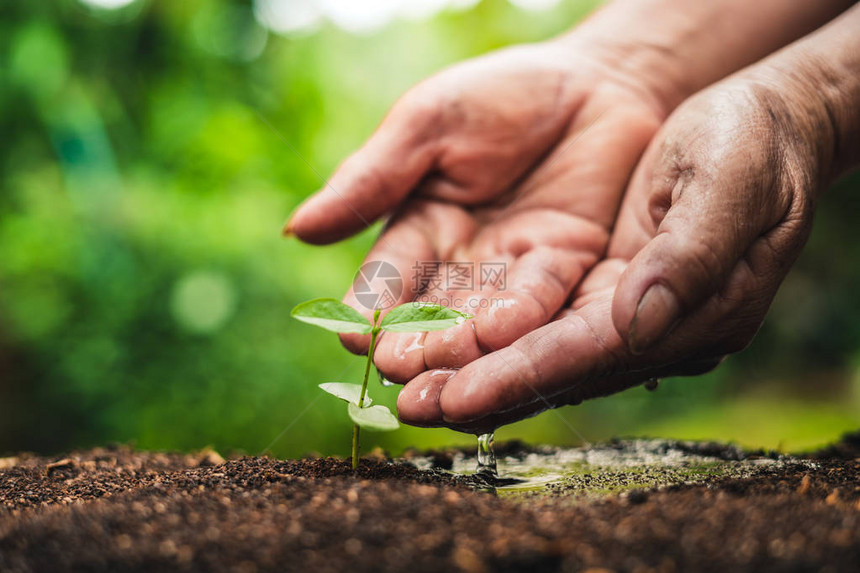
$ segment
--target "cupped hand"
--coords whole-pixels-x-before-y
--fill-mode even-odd
[[[609,58],[586,55],[560,40],[508,49],[452,67],[416,86],[398,101],[373,136],[338,168],[327,186],[301,206],[290,220],[287,230],[311,244],[334,242],[360,230],[379,217],[392,215],[366,261],[386,261],[397,267],[405,286],[397,304],[417,299],[439,301],[474,315],[474,320],[446,331],[419,335],[385,333],[374,355],[377,366],[389,379],[405,383],[427,370],[461,367],[549,322],[568,302],[573,289],[604,255],[625,187],[640,156],[666,114],[655,96],[635,76],[618,74]],[[473,263],[472,285],[432,280],[427,284],[413,285],[414,268],[424,262]],[[484,282],[479,271],[481,262],[506,264],[504,289],[494,280]],[[367,338],[353,335],[342,339],[352,351],[366,352]],[[373,310],[363,307],[350,289],[344,300],[369,316]]]
[[[604,260],[595,266],[577,288],[572,303],[549,324],[530,332],[509,346],[474,361],[456,372],[440,369],[424,373],[408,383],[399,395],[398,408],[401,418],[408,423],[427,426],[443,425],[466,431],[482,431],[529,416],[546,409],[620,391],[655,377],[701,373],[712,368],[727,354],[743,349],[758,330],[776,291],[802,247],[811,227],[814,199],[826,181],[827,141],[833,140],[826,110],[819,109],[813,88],[793,80],[794,74],[762,64],[699,93],[677,109],[663,125],[637,168],[625,198]]]

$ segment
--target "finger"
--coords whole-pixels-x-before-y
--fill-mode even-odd
[[[403,343],[389,337],[385,342],[386,350],[381,353],[379,365],[386,370],[391,370],[395,380],[405,381],[417,376],[423,369],[460,368],[489,351],[506,346],[528,332],[549,322],[564,303],[585,272],[596,260],[605,243],[602,233],[571,232],[570,227],[578,228],[570,215],[550,213],[532,213],[532,221],[518,231],[519,246],[496,243],[507,251],[527,250],[514,260],[512,255],[497,256],[492,259],[467,262],[470,273],[468,290],[449,289],[425,293],[422,299],[443,304],[474,315],[474,320],[441,332],[428,332],[422,348],[423,364],[417,359],[405,360],[401,353],[393,352],[400,364],[393,365],[386,359],[393,354],[386,349]],[[486,265],[501,265],[504,270],[502,276],[485,273]]]
[[[445,383],[454,371],[450,370],[430,370],[422,373],[403,387],[397,399],[397,406],[398,416],[401,421],[407,424],[420,427],[437,427],[443,425],[442,415],[439,403],[439,398]]]
[[[482,415],[472,420],[452,421],[451,415],[445,416],[440,401],[443,389],[457,372],[456,370],[435,370],[422,373],[402,389],[397,402],[398,413],[401,421],[408,424],[423,427],[435,427],[444,426],[467,433],[482,433],[535,415],[547,409],[572,404],[578,404],[585,400],[608,395],[642,384],[652,379],[673,376],[694,376],[710,371],[720,364],[724,357],[695,359],[662,365],[657,365],[607,376],[588,378],[582,383],[572,385],[557,393],[544,392],[538,393],[530,389],[522,403],[506,409],[483,411]],[[516,383],[528,389],[528,383],[520,378]],[[538,381],[531,381],[537,391]]]
[[[426,332],[403,333],[391,332],[383,332],[374,356],[374,362],[378,370],[388,381],[399,384],[404,384],[418,374],[426,369],[426,364],[424,360],[424,351],[426,347]]]
[[[626,352],[622,340],[613,327],[609,314],[612,296],[606,296],[574,314],[548,324],[526,335],[507,347],[487,355],[469,364],[449,379],[440,394],[439,403],[445,423],[453,425],[464,424],[490,415],[517,409],[535,403],[538,409],[546,409],[555,395],[570,390],[572,385],[579,385],[626,369]]]
[[[443,367],[435,365],[438,361],[437,356],[442,349],[453,349],[444,367],[459,367],[483,355],[483,351],[478,346],[472,322],[468,321],[460,325],[456,325],[442,331],[415,333],[385,333],[375,356],[376,365],[391,382],[405,383],[427,369]],[[478,307],[479,292],[468,296],[463,291],[455,292],[438,289],[423,292],[418,298],[419,301],[440,304],[468,314],[471,306]]]
[[[623,373],[576,386],[559,394],[548,397],[546,401],[537,400],[503,412],[494,412],[482,418],[463,423],[447,426],[452,429],[466,433],[478,434],[488,432],[507,424],[513,423],[536,415],[550,408],[556,408],[568,405],[577,405],[586,400],[606,396],[670,376],[694,376],[706,373],[717,367],[722,362],[722,358],[717,358],[666,365]],[[404,423],[426,427],[437,427],[441,425],[441,407],[426,399],[419,407],[406,401],[415,397],[406,394],[403,401],[407,417],[400,416]],[[443,380],[439,375],[433,380],[432,388],[441,394],[437,387],[444,387],[444,382],[454,374],[449,370]],[[410,416],[421,416],[421,424],[412,424]],[[431,384],[429,380],[422,380],[416,388]],[[397,400],[400,409],[401,400]],[[438,419],[433,419],[434,412]]]
[[[432,103],[414,103],[417,98],[408,96],[396,104],[379,128],[363,146],[343,163],[320,191],[313,195],[300,206],[285,226],[284,233],[296,235],[301,240],[315,244],[326,244],[345,238],[365,228],[382,215],[391,211],[404,199],[432,166],[435,160],[437,143],[431,136],[436,112]]]
[[[740,258],[759,235],[778,223],[787,208],[771,190],[768,180],[749,184],[749,177],[739,168],[731,169],[737,162],[728,161],[726,169],[716,176],[703,172],[680,170],[671,162],[670,174],[658,172],[648,182],[637,176],[630,191],[633,196],[649,196],[649,212],[658,221],[657,234],[633,258],[619,281],[612,310],[613,322],[633,353],[642,353],[663,338],[683,317],[695,309],[722,286]]]
[[[577,287],[573,295],[573,301],[569,307],[561,311],[559,317],[570,314],[603,296],[614,291],[619,278],[627,266],[628,261],[618,258],[606,258],[593,267]]]
[[[491,295],[491,305],[475,314],[475,326],[480,345],[485,349],[494,350],[508,345],[524,334],[549,322],[566,301],[587,270],[593,266],[604,251],[608,240],[607,231],[600,226],[564,212],[545,210],[534,210],[514,214],[499,222],[497,233],[481,240],[493,243],[499,252],[511,253],[516,260],[506,268],[506,280]]]
[[[423,237],[423,249],[415,249],[396,237],[389,241],[389,247],[382,246],[378,252],[383,257],[388,257],[387,252],[395,253],[408,248],[408,256],[393,257],[388,258],[410,284],[409,300],[401,300],[400,304],[414,300],[420,293],[422,301],[434,296],[441,297],[445,295],[431,271],[438,266],[440,272],[444,272],[443,260],[447,260],[458,246],[470,242],[475,226],[474,220],[460,207],[428,201],[415,201],[407,211],[393,223],[392,228],[408,227]],[[392,382],[406,382],[426,368],[424,352],[426,347],[425,334],[387,332],[382,336],[374,356],[376,367]]]
[[[576,283],[580,280],[587,268],[595,262],[597,255],[587,252],[578,252],[548,247],[538,247],[518,258],[509,271],[506,288],[493,293],[490,306],[475,317],[475,327],[478,338],[483,347],[492,350],[507,346],[524,334],[549,322],[567,299]]]
[[[613,393],[655,376],[692,375],[708,371],[717,365],[724,355],[741,350],[755,334],[787,266],[773,257],[773,246],[791,245],[799,239],[791,224],[780,224],[766,235],[754,241],[746,255],[731,271],[721,292],[714,294],[684,319],[677,329],[660,346],[640,355],[633,354],[615,329],[609,312],[614,297],[612,291],[595,282],[599,296],[578,310],[561,313],[559,319],[525,336],[509,347],[487,355],[433,383],[442,386],[437,404],[425,403],[422,407],[411,409],[408,401],[414,393],[406,392],[397,403],[404,411],[403,420],[409,423],[413,416],[426,426],[443,425],[462,431],[483,431],[564,404]],[[414,381],[416,390],[425,382],[420,376]]]
[[[479,344],[474,321],[470,320],[463,323],[441,331],[428,332],[425,343],[424,356],[425,364],[428,369],[451,368],[459,368],[484,355],[484,351]],[[435,294],[429,293],[422,298],[431,302],[435,300],[442,304],[471,315],[484,312],[484,301],[488,301],[486,292],[474,290],[448,290]],[[419,372],[412,372],[413,378]]]
[[[423,293],[422,300],[439,303],[474,315],[474,320],[442,331],[428,333],[421,347],[414,350],[423,352],[423,361],[406,355],[402,337],[386,337],[378,357],[378,364],[383,371],[392,373],[392,380],[405,381],[417,376],[423,369],[459,368],[480,357],[487,351],[506,346],[524,334],[549,322],[568,297],[573,287],[596,258],[591,249],[581,251],[542,246],[538,246],[523,254],[510,265],[502,290],[495,289],[489,284],[482,283],[481,276],[474,276],[488,261],[472,261],[458,264],[470,270],[468,290],[444,289]],[[508,264],[508,258],[504,261],[489,261],[495,264]],[[447,269],[453,268],[455,263],[449,262]]]
[[[711,340],[694,341],[695,334],[728,312],[727,304],[715,297],[711,308],[700,316],[693,317],[673,338],[673,345],[648,356],[632,355],[614,328],[608,312],[613,298],[609,293],[594,302],[525,336],[509,347],[487,355],[456,372],[451,372],[434,380],[434,387],[441,384],[437,406],[426,403],[418,408],[406,403],[413,393],[407,393],[397,404],[405,411],[404,421],[411,423],[412,416],[419,417],[423,425],[443,425],[462,431],[482,431],[525,418],[550,408],[615,393],[655,377],[696,374],[712,369],[718,362],[710,352]],[[417,379],[419,389],[427,380]],[[433,421],[433,412],[440,417]]]
[[[478,204],[488,199],[484,194],[475,192],[474,186],[458,183],[445,176],[434,174],[423,179],[414,192],[415,196],[468,205]]]
[[[506,282],[506,269],[513,266],[515,259],[511,254],[495,254],[488,260],[477,258],[464,262],[448,261],[445,268],[446,277],[439,289],[425,293],[421,298],[431,303],[436,302],[473,316],[475,319],[442,331],[428,332],[424,352],[425,365],[428,369],[459,368],[484,355],[487,349],[477,335],[476,320],[487,313],[493,303],[492,299],[499,286]],[[417,371],[411,373],[409,378],[419,375]]]

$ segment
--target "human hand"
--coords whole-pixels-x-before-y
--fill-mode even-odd
[[[451,306],[476,315],[469,323],[441,332],[416,335],[385,333],[375,353],[376,364],[388,378],[403,383],[429,368],[460,368],[490,350],[504,347],[524,334],[547,323],[566,302],[573,288],[604,253],[623,192],[635,164],[666,113],[644,82],[632,74],[618,75],[609,56],[590,55],[561,41],[511,48],[454,67],[418,85],[397,103],[373,137],[335,172],[329,185],[300,208],[290,221],[288,230],[307,242],[324,243],[342,239],[389,212],[396,212],[367,259],[393,263],[407,284],[397,305],[421,296],[447,300]],[[428,291],[416,291],[407,283],[419,261],[498,262],[507,264],[506,289],[500,292],[477,276],[472,291],[448,290],[438,284]],[[366,337],[344,336],[345,345],[357,352],[366,352]],[[369,315],[350,290],[344,301]],[[493,303],[482,308],[481,299]]]
[[[464,368],[442,396],[450,369],[422,374],[405,387],[398,403],[403,420],[420,425],[487,426],[513,420],[566,401],[609,393],[654,374],[694,372],[710,366],[711,361],[672,364],[633,354],[626,345],[629,326],[620,325],[621,339],[611,321],[612,294],[626,263],[636,253],[636,223],[623,222],[618,237],[630,226],[631,242],[617,241],[610,259],[598,263],[623,187],[642,148],[665,115],[691,93],[830,20],[850,3],[846,0],[792,4],[728,0],[712,3],[688,3],[675,0],[641,0],[609,3],[567,37],[548,43],[507,50],[454,67],[411,90],[395,107],[369,142],[337,171],[329,187],[299,208],[286,229],[307,242],[326,243],[353,234],[381,215],[397,211],[369,259],[389,260],[406,276],[416,260],[480,261],[489,258],[508,263],[512,305],[476,318],[474,331],[465,327],[428,335],[426,340],[387,338],[377,352],[378,365],[392,378],[403,382],[425,368],[461,366],[545,322],[562,305],[561,319],[526,336],[504,354],[493,353]],[[511,357],[553,400],[531,387],[531,395],[511,391]],[[358,353],[366,349],[366,341],[352,336],[343,341]],[[562,294],[593,266],[570,299]],[[846,63],[857,50],[842,50]],[[615,312],[618,321],[626,319],[623,308]],[[399,303],[417,294],[407,290]],[[351,292],[345,300],[359,307]],[[842,34],[853,38],[850,25]],[[492,291],[478,294],[484,300]]]
[[[400,417],[407,423],[426,426],[443,425],[465,431],[480,432],[533,415],[545,409],[615,392],[657,377],[703,373],[717,365],[724,355],[743,349],[758,330],[775,293],[807,239],[817,196],[832,177],[837,136],[834,117],[846,116],[852,99],[829,101],[820,97],[820,90],[827,89],[827,71],[812,72],[802,52],[762,63],[689,99],[668,118],[638,166],[624,201],[605,259],[595,266],[578,287],[571,305],[551,323],[520,338],[511,345],[472,362],[459,371],[435,370],[419,375],[404,387],[397,402]]]

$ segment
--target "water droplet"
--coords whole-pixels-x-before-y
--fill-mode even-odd
[[[490,484],[494,484],[498,479],[497,464],[494,451],[494,432],[489,432],[478,436],[477,455],[477,467],[475,475]]]
[[[420,350],[424,348],[424,339],[426,335],[426,332],[420,332],[415,334],[409,345],[405,350],[406,353],[411,352],[416,350]]]

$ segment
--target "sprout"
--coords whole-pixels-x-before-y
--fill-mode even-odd
[[[446,329],[461,324],[472,316],[437,304],[409,303],[394,308],[380,321],[381,310],[375,309],[371,322],[353,308],[335,299],[321,298],[299,304],[292,311],[292,316],[301,321],[339,333],[370,334],[371,338],[362,385],[338,382],[319,384],[322,390],[346,402],[349,415],[353,422],[352,459],[353,470],[358,467],[360,428],[379,431],[396,430],[399,426],[397,417],[384,405],[373,405],[367,393],[368,378],[380,331],[399,332],[422,332]]]

